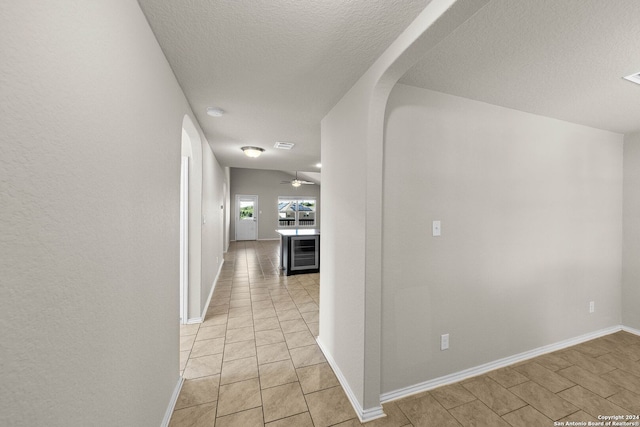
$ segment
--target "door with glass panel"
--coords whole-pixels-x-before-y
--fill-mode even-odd
[[[237,241],[246,240],[256,240],[258,233],[258,196],[252,195],[236,195],[236,211],[235,232]]]

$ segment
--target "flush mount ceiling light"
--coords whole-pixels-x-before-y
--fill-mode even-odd
[[[225,112],[224,110],[218,107],[208,107],[206,110],[206,111],[209,116],[216,117],[221,117]]]
[[[245,155],[252,158],[256,158],[260,156],[265,150],[263,148],[250,146],[246,146],[241,148]]]
[[[623,77],[625,79],[634,83],[639,84],[640,84],[640,72],[627,76]]]

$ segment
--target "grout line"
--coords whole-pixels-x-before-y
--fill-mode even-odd
[[[262,396],[263,391],[260,374],[260,365],[257,358],[257,342],[256,321],[265,320],[254,318],[255,301],[251,290],[264,288],[266,292],[254,295],[268,295],[268,299],[275,314],[272,318],[276,319],[279,331],[284,339],[283,343],[287,347],[288,361],[294,370],[296,380],[266,388],[266,390],[279,386],[298,383],[303,396],[307,396],[302,389],[297,369],[293,363],[290,349],[283,331],[280,318],[274,304],[274,291],[278,291],[277,298],[287,297],[288,301],[293,302],[293,306],[290,310],[296,309],[300,317],[296,319],[289,319],[302,321],[306,327],[302,330],[293,332],[306,332],[313,335],[308,324],[299,309],[302,304],[313,303],[318,304],[317,300],[312,296],[309,288],[313,289],[314,296],[317,292],[318,284],[313,281],[300,282],[297,277],[283,282],[280,275],[267,274],[265,267],[270,274],[274,270],[277,257],[264,255],[266,244],[242,242],[241,247],[235,247],[227,252],[225,260],[226,267],[220,279],[225,282],[224,292],[229,292],[228,301],[225,312],[214,314],[225,316],[225,322],[221,325],[210,326],[225,326],[225,332],[224,339],[221,356],[221,368],[219,374],[200,377],[219,376],[217,401],[219,404],[222,375],[222,366],[226,360],[224,351],[228,348],[227,337],[229,326],[232,294],[236,291],[249,291],[249,305],[243,307],[249,307],[252,320],[254,348],[256,355],[233,360],[247,359],[255,356],[258,373],[257,377],[260,391],[263,422],[266,418]],[[258,407],[223,415],[225,417],[255,409]],[[192,355],[195,338],[186,361],[194,359]],[[298,304],[295,300],[308,299],[306,303]],[[306,412],[312,417],[305,397]],[[277,420],[289,418],[300,414],[292,414]],[[215,415],[217,420],[219,405],[217,405]],[[199,332],[202,325],[199,325],[195,335]],[[255,266],[259,267],[259,274],[252,274],[258,270]],[[233,384],[246,380],[240,380],[228,384]],[[210,303],[207,310],[214,306]]]

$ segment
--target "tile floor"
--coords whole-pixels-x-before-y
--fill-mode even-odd
[[[319,275],[314,274],[283,277],[278,273],[278,241],[233,243],[225,258],[225,263],[204,323],[181,326],[181,368],[185,381],[169,427],[225,427],[229,426],[252,427],[360,426],[358,420],[341,387],[314,340],[318,332]],[[383,405],[387,417],[366,424],[371,427],[468,426],[507,427],[553,426],[556,421],[596,422],[598,415],[640,415],[640,337],[624,332],[614,334],[463,381]]]

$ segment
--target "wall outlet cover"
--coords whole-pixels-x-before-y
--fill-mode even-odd
[[[449,347],[449,334],[445,334],[441,335],[441,350],[447,350]]]

